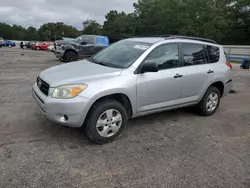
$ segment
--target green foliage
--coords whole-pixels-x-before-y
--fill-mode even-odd
[[[84,28],[82,32],[84,34],[90,34],[97,35],[102,33],[102,26],[94,20],[85,20],[83,23],[83,28]]]
[[[94,20],[86,20],[82,22],[84,30],[80,31],[73,27],[60,22],[43,24],[38,30],[34,27],[30,27],[26,29],[21,26],[15,25],[11,26],[4,23],[0,23],[0,36],[7,39],[26,40],[55,40],[64,36],[73,38],[83,34],[96,34],[107,35],[114,41],[123,38],[139,35],[165,35],[172,34],[187,35],[211,38],[220,43],[227,44],[250,44],[250,4],[249,0],[138,0],[138,2],[133,4],[135,12],[127,14],[123,12],[119,12],[115,10],[111,10],[105,17],[106,19],[103,25],[101,25]]]
[[[44,40],[55,40],[60,39],[65,36],[75,38],[80,35],[80,32],[75,28],[71,26],[65,25],[65,24],[61,22],[56,22],[58,23],[47,23],[43,25],[39,28],[37,32],[39,39]]]

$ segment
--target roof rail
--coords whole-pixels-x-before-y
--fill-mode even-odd
[[[135,36],[132,38],[143,37],[159,37],[167,39],[187,39],[200,41],[212,43],[217,44],[214,40],[204,38],[196,37],[187,36],[177,35],[137,35],[139,36]]]
[[[177,35],[172,35],[168,37],[165,38],[168,39],[177,39],[175,38],[182,39],[187,39],[200,41],[212,43],[216,44],[217,43],[213,40],[204,38],[196,37],[185,36]]]
[[[136,35],[138,36],[134,36],[131,38],[145,37],[158,37],[165,38],[173,36],[171,35]]]

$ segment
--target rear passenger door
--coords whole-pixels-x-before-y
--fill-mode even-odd
[[[194,102],[198,100],[206,87],[207,87],[209,71],[208,57],[205,51],[205,46],[201,44],[197,43],[182,43],[181,45],[182,61],[182,65],[181,74],[183,75],[182,90],[181,99],[182,97],[183,102]]]

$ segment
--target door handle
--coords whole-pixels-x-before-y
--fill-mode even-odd
[[[211,74],[215,72],[212,70],[210,70],[206,73]]]
[[[182,75],[176,74],[174,77],[175,78],[180,78],[184,76]]]

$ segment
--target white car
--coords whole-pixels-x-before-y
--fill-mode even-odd
[[[54,45],[51,45],[50,47],[49,45],[47,49],[50,51],[54,52],[55,50]]]

